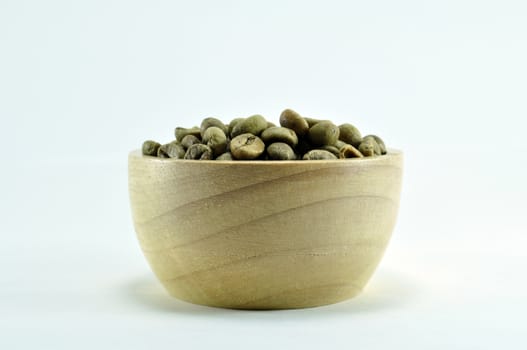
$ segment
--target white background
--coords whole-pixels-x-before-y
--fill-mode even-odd
[[[0,144],[4,159],[0,171],[0,349],[143,348],[284,348],[525,349],[527,345],[527,225],[525,220],[527,188],[527,6],[524,1],[365,1],[22,1],[0,0]],[[381,134],[388,145],[405,151],[405,176],[399,220],[384,260],[362,295],[348,302],[312,309],[265,312],[223,310],[191,305],[168,297],[153,277],[134,237],[127,194],[127,153],[147,139],[170,141],[174,126],[192,126],[205,117],[215,116],[226,120],[259,112],[274,122],[286,106],[309,116],[354,123],[365,133]]]

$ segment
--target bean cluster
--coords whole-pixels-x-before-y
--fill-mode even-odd
[[[205,118],[201,123],[200,127],[184,128],[178,126],[175,130],[175,141],[162,145],[154,141],[148,140],[143,143],[142,151],[144,155],[166,158],[201,160],[322,160],[369,157],[386,154],[387,150],[381,138],[375,135],[368,135],[363,137],[356,127],[348,123],[337,126],[330,121],[304,117],[290,109],[285,109],[280,116],[280,126],[276,126],[260,115],[253,115],[249,117],[233,119],[228,125],[216,118]]]

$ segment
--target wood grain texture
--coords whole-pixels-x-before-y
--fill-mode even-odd
[[[139,243],[153,271],[171,295],[193,303],[219,307],[253,309],[301,308],[330,304],[350,298],[360,292],[370,278],[381,259],[396,221],[401,186],[403,157],[400,151],[390,150],[386,156],[359,159],[320,161],[200,161],[165,159],[143,156],[138,150],[129,154],[129,187],[132,215]]]

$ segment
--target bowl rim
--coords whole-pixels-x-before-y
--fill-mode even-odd
[[[221,161],[213,160],[193,160],[185,159],[165,158],[143,155],[140,149],[132,150],[129,154],[129,158],[140,158],[145,161],[162,163],[201,164],[214,164],[223,166],[230,165],[248,165],[269,166],[299,164],[335,164],[366,163],[386,161],[403,155],[402,151],[397,149],[389,148],[388,147],[386,155],[375,156],[360,158],[334,159],[328,160],[225,160]]]

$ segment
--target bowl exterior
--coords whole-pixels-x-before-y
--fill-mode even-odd
[[[353,297],[362,290],[382,258],[396,221],[401,186],[403,157],[399,151],[391,151],[388,155],[366,159],[330,161],[250,162],[190,161],[158,159],[132,152],[129,157],[129,189],[133,220],[140,246],[153,271],[171,295],[192,303],[220,307],[248,309],[274,309],[310,307],[334,303]]]

